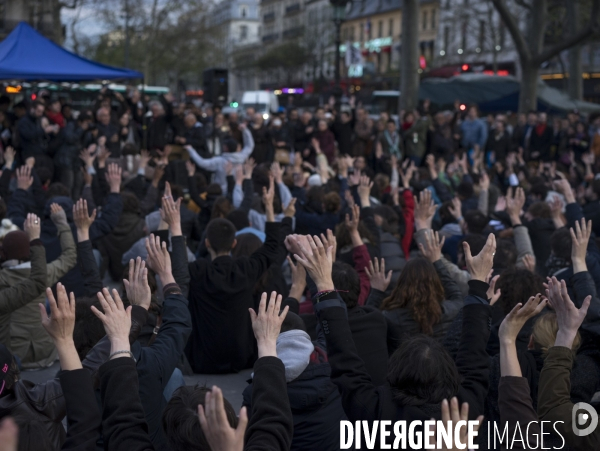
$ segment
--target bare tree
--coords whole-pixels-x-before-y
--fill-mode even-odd
[[[528,16],[527,28],[525,32],[520,29],[518,20],[510,10],[506,0],[491,0],[511,35],[518,53],[521,69],[521,85],[519,101],[519,112],[525,112],[531,109],[535,109],[537,105],[537,85],[540,65],[562,52],[584,42],[598,31],[600,14],[600,0],[592,0],[592,5],[590,18],[587,24],[582,24],[572,33],[565,33],[563,37],[551,46],[545,46],[545,36],[547,31],[550,0],[514,0],[515,4],[521,9],[519,16],[524,13]]]

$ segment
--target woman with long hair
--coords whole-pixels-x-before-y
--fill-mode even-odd
[[[411,335],[422,333],[440,340],[445,336],[446,331],[463,304],[463,299],[460,289],[449,273],[441,259],[441,247],[445,239],[440,240],[438,233],[429,231],[426,241],[426,246],[421,246],[421,252],[427,258],[416,258],[409,261],[403,269],[390,296],[384,299],[380,307],[384,315],[397,325],[400,333],[404,335]]]

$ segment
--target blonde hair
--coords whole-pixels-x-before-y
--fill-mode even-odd
[[[558,327],[556,313],[552,312],[548,312],[537,319],[534,324],[532,336],[536,349],[541,350],[544,356],[546,355],[550,347],[554,346],[554,344],[558,331]],[[571,349],[574,354],[576,353],[581,343],[581,338],[579,333],[576,335]]]

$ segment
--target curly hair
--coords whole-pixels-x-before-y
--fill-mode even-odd
[[[508,314],[518,302],[526,302],[530,297],[540,293],[544,293],[543,281],[542,277],[527,270],[513,267],[502,272],[496,284],[496,289],[501,289],[501,295],[497,303],[501,307],[504,314]]]
[[[396,285],[390,296],[383,300],[380,310],[391,310],[401,308],[407,308],[411,310],[415,320],[419,325],[421,332],[427,335],[433,335],[433,326],[439,322],[442,314],[441,303],[444,299],[445,293],[440,279],[432,263],[422,257],[409,260],[403,269],[399,277]]]

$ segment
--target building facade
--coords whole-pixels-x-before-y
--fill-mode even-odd
[[[358,64],[352,64],[348,66],[342,57],[342,74],[348,78],[357,80],[366,79],[380,79],[387,76],[392,77],[399,76],[402,25],[402,0],[356,0],[348,6],[345,22],[342,26],[342,52],[344,56],[348,45],[352,45],[360,51],[362,61]],[[420,4],[419,33],[419,44],[421,56],[420,62],[422,69],[426,69],[433,62],[439,23],[439,2],[435,0],[421,0]]]
[[[214,6],[210,14],[210,27],[209,32],[213,40],[213,55],[211,59],[214,65],[230,69],[229,74],[229,97],[235,99],[245,90],[254,89],[252,81],[238,71],[231,69],[236,67],[235,60],[236,55],[248,48],[253,48],[260,40],[260,22],[259,13],[260,9],[259,0],[224,0]]]
[[[0,39],[4,39],[21,21],[25,21],[35,29],[45,36],[60,44],[64,41],[65,35],[65,29],[62,25],[60,19],[60,6],[56,0],[0,0]]]
[[[459,73],[465,71],[474,72],[497,73],[501,75],[518,75],[518,55],[511,37],[491,2],[487,0],[442,0],[440,11],[440,23],[437,40],[440,44],[435,53],[435,66],[448,68],[455,67],[455,71]],[[514,14],[520,19],[519,24],[521,29],[525,29],[527,18],[525,14]],[[507,4],[518,13],[520,7],[514,5],[513,0],[507,0]]]

